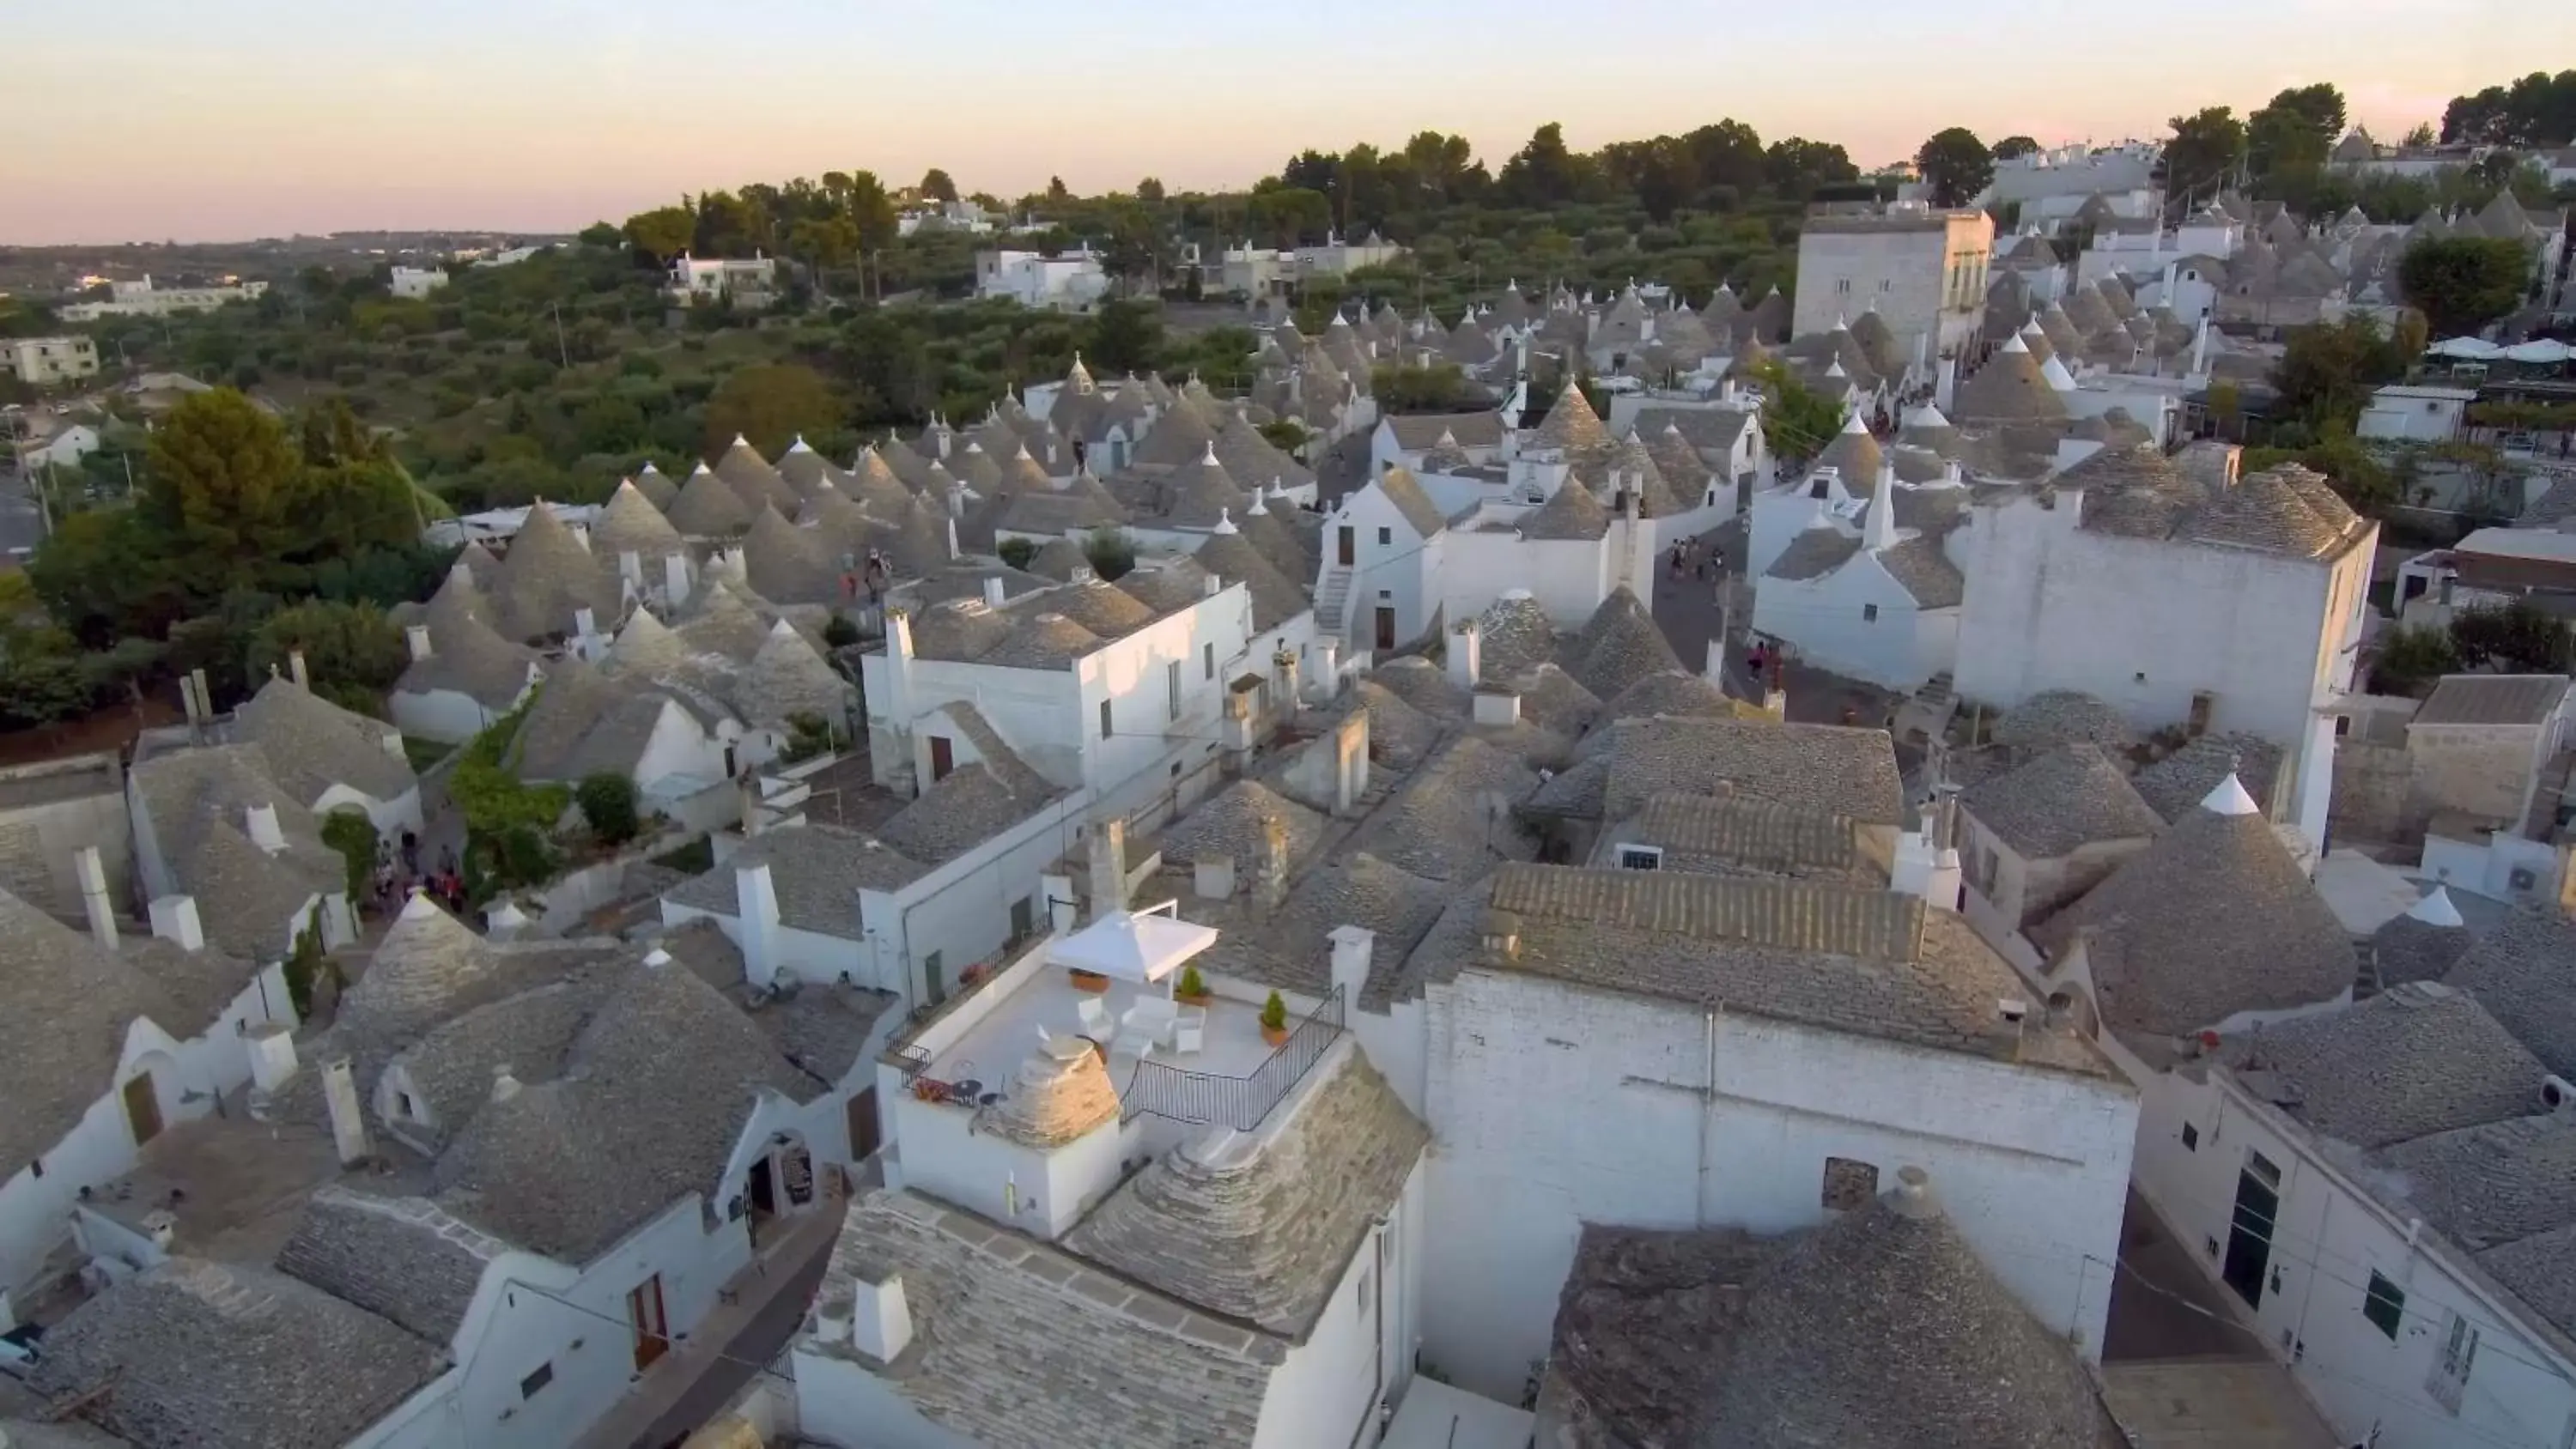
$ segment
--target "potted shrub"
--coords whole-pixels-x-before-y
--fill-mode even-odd
[[[1174,999],[1180,1005],[1204,1008],[1209,1005],[1213,998],[1197,968],[1186,965],[1174,991]]]
[[[1105,975],[1076,968],[1068,968],[1069,981],[1075,989],[1095,994],[1106,993],[1110,980]]]
[[[1273,990],[1269,994],[1260,1012],[1259,1023],[1266,1044],[1274,1048],[1284,1045],[1289,1034],[1286,1005],[1280,992]]]

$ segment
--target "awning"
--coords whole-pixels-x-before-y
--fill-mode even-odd
[[[1215,943],[1219,934],[1214,928],[1184,921],[1171,914],[1118,910],[1085,926],[1058,942],[1050,951],[1050,963],[1139,984],[1157,983]]]
[[[2505,359],[2520,363],[2549,365],[2563,363],[2576,355],[2576,349],[2563,342],[2552,339],[2538,339],[2503,349],[2502,355]]]
[[[2465,360],[2488,361],[2495,360],[2505,355],[2505,349],[2493,344],[2470,336],[2443,340],[2427,350],[2432,355]]]

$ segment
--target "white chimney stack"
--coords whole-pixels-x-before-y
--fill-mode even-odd
[[[666,602],[674,607],[687,600],[691,592],[687,557],[679,552],[664,556],[664,591]]]
[[[1113,817],[1093,823],[1085,845],[1094,920],[1114,911],[1124,909],[1129,901],[1125,863],[1124,818]]]
[[[283,851],[286,845],[274,803],[245,807],[245,828],[250,840],[263,851],[273,855]]]
[[[1355,1006],[1371,969],[1375,933],[1365,928],[1345,923],[1327,934],[1330,947],[1330,971],[1332,983],[1343,994],[1346,1011]]]
[[[912,1321],[900,1273],[890,1273],[880,1282],[856,1281],[850,1341],[856,1352],[888,1365],[901,1356],[912,1340]]]
[[[306,656],[301,648],[290,650],[289,657],[289,667],[292,680],[299,688],[311,689]]]
[[[998,575],[988,575],[982,581],[983,600],[989,607],[1000,608],[1006,601],[1005,580]]]
[[[429,630],[426,625],[414,624],[405,629],[406,642],[410,659],[416,662],[431,658],[433,652]]]
[[[512,1067],[507,1064],[498,1064],[493,1069],[493,1083],[489,1100],[495,1104],[505,1103],[516,1097],[521,1090],[522,1084],[515,1076]]]
[[[339,1161],[343,1167],[357,1164],[372,1155],[350,1057],[341,1056],[325,1064],[323,1072],[326,1105]]]
[[[1481,629],[1478,620],[1466,619],[1452,627],[1447,657],[1449,679],[1464,689],[1473,690],[1481,676]]]
[[[147,907],[153,936],[172,942],[184,951],[193,953],[203,948],[204,940],[197,903],[192,895],[177,894],[153,898]]]
[[[1519,724],[1521,699],[1517,692],[1504,689],[1477,689],[1472,696],[1472,720],[1478,726],[1509,728]]]
[[[96,847],[82,847],[75,854],[76,873],[81,887],[84,907],[91,935],[101,949],[112,952],[118,947],[118,928],[107,890],[101,855]]]
[[[274,1094],[296,1073],[298,1061],[292,1034],[286,1023],[272,1021],[253,1026],[245,1034],[254,1090],[264,1093]]]
[[[1193,887],[1196,894],[1203,899],[1225,899],[1233,894],[1235,887],[1236,863],[1232,855],[1216,854],[1193,861]]]
[[[740,922],[740,944],[744,957],[746,981],[758,988],[774,984],[778,969],[778,939],[780,931],[780,912],[770,865],[764,862],[740,865],[736,869],[737,906]]]

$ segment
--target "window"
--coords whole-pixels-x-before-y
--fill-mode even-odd
[[[1874,1163],[1829,1156],[1824,1165],[1820,1198],[1822,1207],[1831,1211],[1854,1211],[1867,1207],[1877,1194],[1878,1169]]]
[[[1371,1274],[1364,1270],[1357,1283],[1357,1307],[1360,1315],[1364,1320],[1369,1312],[1371,1291]]]
[[[2392,1342],[2396,1339],[2402,1319],[2406,1293],[2374,1270],[2370,1276],[2362,1311],[2365,1317]]]
[[[531,1399],[551,1383],[554,1376],[550,1362],[540,1366],[520,1381],[520,1391],[523,1400]]]
[[[2280,1184],[2281,1178],[2280,1169],[2260,1152],[2248,1150],[2244,1171],[2276,1190]]]
[[[1183,688],[1181,662],[1174,660],[1167,663],[1168,718],[1176,722],[1181,717]]]
[[[1876,622],[1879,613],[1878,606],[1873,604],[1864,604],[1862,612],[1865,622]]]
[[[1838,294],[1847,295],[1851,292],[1851,281],[1847,279],[1841,279],[1836,282],[1836,290]]]
[[[1203,643],[1203,674],[1206,679],[1213,680],[1216,666],[1216,657],[1213,643]]]
[[[1617,847],[1616,856],[1618,867],[1625,870],[1650,871],[1659,870],[1662,852],[1658,847],[1622,844]]]
[[[1112,702],[1104,699],[1098,706],[1099,732],[1101,738],[1105,740],[1112,737],[1113,727]]]
[[[406,1120],[417,1121],[421,1119],[415,1100],[409,1093],[397,1091],[396,1096],[397,1115]]]
[[[2184,1122],[2181,1133],[2181,1141],[2186,1150],[2196,1152],[2199,1140],[2199,1135],[2195,1124]]]
[[[32,1178],[40,1178],[44,1176],[44,1165],[40,1157],[30,1162],[29,1170]]]
[[[1377,542],[1381,547],[1391,546],[1392,540],[1392,532],[1390,527],[1380,527],[1377,531]]]
[[[2457,1412],[2472,1370],[2479,1342],[2479,1330],[2457,1313],[2452,1313],[2444,1340],[2426,1384],[2427,1391],[2453,1413]]]

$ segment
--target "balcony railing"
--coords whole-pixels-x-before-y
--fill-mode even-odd
[[[1249,1076],[1233,1077],[1178,1068],[1149,1059],[1140,1060],[1121,1094],[1123,1118],[1149,1114],[1180,1123],[1222,1125],[1241,1131],[1254,1130],[1315,1065],[1344,1030],[1344,996],[1338,985],[1330,991],[1316,1009],[1297,1023],[1285,1041]]]

